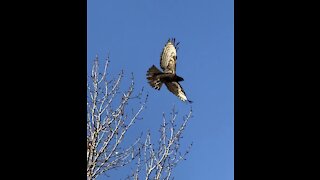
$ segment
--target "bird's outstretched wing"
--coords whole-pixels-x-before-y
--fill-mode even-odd
[[[169,39],[164,47],[160,57],[160,65],[164,73],[170,73],[174,74],[176,73],[176,69],[177,51],[177,47],[179,43],[176,43],[174,38],[170,39]]]
[[[188,100],[186,94],[181,86],[178,82],[166,82],[165,84],[170,92],[171,92],[181,99],[183,101],[187,101],[191,103],[193,101]]]

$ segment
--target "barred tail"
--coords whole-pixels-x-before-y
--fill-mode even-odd
[[[157,69],[154,65],[148,69],[147,74],[148,83],[154,88],[158,90],[160,90],[161,86],[162,86],[163,82],[161,82],[157,75],[162,74],[162,73],[158,68]]]

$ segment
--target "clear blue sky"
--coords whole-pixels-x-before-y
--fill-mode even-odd
[[[183,103],[163,86],[160,92],[151,88],[147,83],[145,74],[148,68],[154,64],[159,67],[160,54],[169,37],[174,37],[181,43],[178,51],[177,74],[186,80],[181,83],[189,99],[193,101],[192,107],[194,116],[190,121],[181,143],[183,148],[191,142],[195,143],[185,161],[180,162],[174,171],[174,178],[180,180],[192,180],[196,179],[211,180],[234,180],[234,174],[234,5],[233,0],[123,0],[114,1],[101,0],[88,0],[87,29],[87,51],[88,69],[91,68],[92,61],[97,54],[103,60],[109,52],[111,61],[109,73],[115,76],[122,68],[128,80],[132,71],[134,75],[136,90],[143,88],[150,95],[146,110],[142,114],[144,118],[134,130],[133,134],[143,131],[148,128],[153,130],[155,134],[161,122],[162,111],[168,115],[174,104],[179,113],[179,120],[182,121],[182,115],[187,114],[190,109],[190,104]],[[124,177],[118,172],[119,177],[114,176],[110,179],[119,179]],[[126,80],[123,84],[124,88],[128,84]]]

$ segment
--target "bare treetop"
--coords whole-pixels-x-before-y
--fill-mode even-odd
[[[108,71],[109,63],[109,58],[106,59],[105,64],[101,73],[99,73],[99,64],[98,57],[95,58],[91,73],[87,81],[87,178],[91,180],[96,178],[103,174],[107,174],[110,170],[120,168],[130,164],[136,163],[136,169],[126,178],[131,179],[137,179],[145,177],[141,179],[170,179],[172,176],[172,171],[179,161],[184,159],[186,154],[189,152],[189,148],[183,153],[180,152],[180,140],[185,129],[188,121],[191,117],[192,111],[185,117],[181,125],[177,127],[176,118],[176,112],[174,107],[169,120],[163,114],[163,122],[160,129],[160,138],[156,141],[152,140],[151,130],[147,130],[146,138],[142,141],[142,135],[138,133],[135,140],[128,144],[123,143],[126,135],[129,131],[133,129],[133,125],[141,118],[141,112],[145,109],[148,97],[148,95],[144,95],[143,89],[136,94],[134,92],[134,78],[132,73],[130,85],[124,90],[120,89],[120,85],[124,77],[124,73],[122,70],[116,78],[109,79]],[[136,108],[127,109],[134,106]],[[133,99],[139,100],[135,102]]]

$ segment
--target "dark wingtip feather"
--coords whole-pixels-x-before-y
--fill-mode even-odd
[[[169,38],[168,42],[171,42],[174,46],[176,49],[177,51],[179,48],[178,46],[180,42],[176,42],[176,39],[174,38]]]

